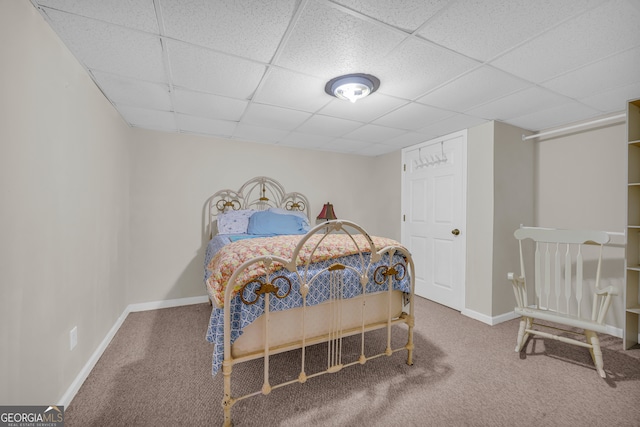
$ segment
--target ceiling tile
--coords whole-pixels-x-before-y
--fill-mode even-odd
[[[392,146],[397,149],[406,147],[418,144],[427,141],[432,137],[423,133],[413,132],[408,132],[397,137],[384,141],[383,144]]]
[[[375,1],[367,0],[333,0],[333,2],[347,7],[364,15],[385,23],[405,31],[410,32],[414,31],[446,5],[450,0],[433,0],[429,1],[419,0],[379,0]]]
[[[604,92],[577,99],[582,103],[603,112],[609,112],[624,111],[626,108],[626,102],[635,99],[640,99],[640,82],[617,88]]]
[[[47,7],[110,23],[115,24],[134,29],[152,33],[159,34],[159,29],[157,23],[156,14],[153,0],[118,0],[117,3],[101,0],[36,0],[40,6]]]
[[[464,75],[440,88],[434,90],[418,100],[419,102],[440,108],[461,112],[524,88],[530,84],[526,82],[489,66],[483,66]]]
[[[265,66],[251,61],[245,60],[194,46],[169,40],[167,41],[169,61],[174,83],[177,86],[194,90],[243,99],[249,99],[254,92],[265,72]]]
[[[372,143],[361,149],[356,149],[351,153],[354,154],[373,157],[382,155],[390,153],[397,150],[397,148],[387,145],[382,144]]]
[[[317,78],[283,69],[273,67],[268,72],[260,88],[252,99],[257,102],[274,105],[306,111],[310,112],[314,112],[326,105],[332,98],[324,92],[325,81]]]
[[[206,135],[212,135],[230,137],[234,132],[237,123],[229,121],[218,120],[181,114],[177,114],[177,119],[179,130],[182,132]]]
[[[308,120],[296,129],[297,131],[307,133],[313,133],[319,135],[336,136],[341,136],[362,126],[362,123],[344,119],[334,117],[319,115],[314,115]]]
[[[278,107],[255,103],[251,103],[241,121],[242,123],[252,125],[284,130],[293,130],[309,118],[311,114],[304,112]]]
[[[380,66],[374,73],[381,81],[379,92],[385,94],[402,98],[415,99],[441,84],[453,79],[457,76],[478,66],[479,64],[462,56],[427,42],[414,39],[409,39],[381,61]]]
[[[584,97],[609,90],[636,82],[640,71],[640,48],[635,48],[589,65],[579,69],[543,83],[542,86],[573,98]]]
[[[181,0],[160,0],[166,36],[220,51],[253,59],[264,62],[269,62],[274,54],[290,22],[297,5],[297,0],[261,1],[209,0],[192,0],[188,2]]]
[[[391,139],[406,133],[405,130],[370,124],[369,125],[365,125],[355,130],[344,135],[344,138],[371,142],[383,142],[389,139]]]
[[[640,11],[633,7],[628,2],[613,0],[574,18],[509,52],[491,63],[496,67],[537,83],[544,81],[618,52],[640,45],[640,40],[637,29],[637,24],[640,20]]]
[[[159,37],[94,20],[48,9],[46,11],[54,29],[78,59],[90,69],[112,73],[147,81],[160,82],[167,82],[162,57],[162,49]]]
[[[279,145],[291,146],[301,148],[316,148],[328,146],[335,138],[331,136],[313,134],[294,131],[290,133],[279,142]]]
[[[420,132],[433,135],[440,136],[444,135],[463,129],[471,128],[486,122],[487,120],[459,114],[426,126],[420,129]]]
[[[259,142],[275,143],[285,138],[290,132],[286,130],[282,130],[258,126],[251,125],[243,123],[239,123],[236,127],[233,134],[234,138],[248,141]]]
[[[321,114],[352,120],[363,122],[369,122],[397,108],[406,103],[406,100],[392,97],[377,92],[363,99],[361,99],[354,103],[332,97],[329,99],[333,100],[320,110]]]
[[[213,119],[239,121],[248,104],[248,101],[241,100],[213,95],[205,93],[176,89],[174,93],[175,105],[175,111],[179,113],[198,116]]]
[[[453,113],[417,103],[410,103],[372,122],[378,125],[409,130],[416,130],[424,127],[430,123],[441,120],[454,114]]]
[[[428,23],[418,34],[422,37],[453,50],[481,61],[486,61],[534,36],[585,9],[601,2],[601,0],[562,0],[541,0],[537,1],[525,0],[469,0],[453,3]]]
[[[169,111],[172,109],[168,84],[160,84],[126,78],[121,76],[103,73],[98,71],[91,72],[97,84],[113,103],[151,109]]]
[[[350,153],[359,150],[366,149],[369,145],[367,142],[348,139],[344,138],[338,138],[329,145],[321,148],[328,149],[335,152]]]
[[[558,126],[564,124],[571,123],[593,118],[601,114],[601,112],[584,105],[574,102],[538,111],[525,115],[512,118],[506,121],[506,122],[515,126],[534,131]]]
[[[133,126],[143,128],[156,130],[177,132],[178,128],[176,122],[174,113],[165,111],[160,111],[122,105],[117,105],[118,110],[122,115],[126,122]]]
[[[277,65],[328,80],[339,75],[357,72],[369,73],[373,64],[397,45],[404,38],[401,34],[382,25],[358,18],[324,2],[308,2],[276,62]]]
[[[468,115],[489,120],[499,120],[504,121],[508,119],[525,115],[537,111],[555,107],[563,104],[567,104],[570,100],[547,90],[537,87],[533,87],[509,95],[472,109],[466,112]]]

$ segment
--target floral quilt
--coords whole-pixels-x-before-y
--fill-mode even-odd
[[[210,274],[207,280],[207,286],[209,294],[218,307],[223,307],[225,290],[228,282],[236,269],[243,263],[256,257],[266,255],[278,256],[287,260],[291,260],[295,248],[303,236],[297,235],[283,235],[271,237],[240,240],[226,245],[217,252],[207,266]],[[331,234],[327,235],[318,234],[311,237],[299,253],[297,265],[306,264],[309,260],[313,263],[369,251],[369,245],[364,235]],[[254,263],[238,278],[234,291],[234,296],[242,285],[267,273],[262,263]],[[387,238],[372,236],[371,238],[377,251],[387,246],[400,246],[397,241]],[[278,263],[273,263],[272,271],[284,267]],[[318,248],[313,250],[319,242]]]

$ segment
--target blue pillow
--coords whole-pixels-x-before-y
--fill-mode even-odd
[[[285,215],[292,215],[300,217],[302,219],[304,226],[304,231],[307,232],[311,229],[307,214],[300,211],[291,211],[281,208],[272,207],[267,210],[273,213]]]
[[[292,215],[284,215],[266,211],[257,211],[250,217],[247,232],[249,234],[268,234],[279,235],[302,234],[306,234],[304,220],[298,216]]]

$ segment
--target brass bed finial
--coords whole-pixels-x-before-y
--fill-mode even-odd
[[[266,197],[266,187],[264,183],[262,185],[262,197],[261,197],[258,199],[262,202],[268,202],[269,200],[270,199]]]

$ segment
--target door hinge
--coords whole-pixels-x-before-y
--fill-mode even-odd
[[[406,215],[403,215],[403,222],[406,222]]]
[[[403,169],[406,173],[406,164],[403,164]]]

